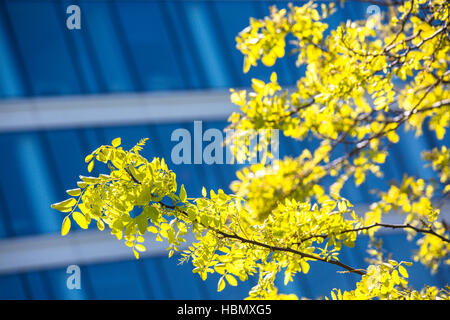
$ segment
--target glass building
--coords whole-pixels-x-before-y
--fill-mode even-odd
[[[295,67],[295,56],[289,56],[279,61],[274,68],[256,67],[247,74],[242,73],[243,56],[235,47],[235,36],[249,24],[249,17],[261,18],[267,15],[269,5],[286,6],[287,1],[114,1],[0,0],[0,161],[0,299],[243,299],[256,281],[252,279],[235,287],[228,287],[220,293],[216,292],[218,278],[214,276],[202,281],[189,264],[178,265],[177,257],[168,258],[164,246],[151,243],[143,258],[136,261],[131,250],[107,232],[98,232],[95,227],[84,230],[75,227],[67,237],[61,237],[60,229],[63,216],[49,205],[66,198],[65,190],[73,188],[80,174],[87,175],[84,157],[97,147],[121,136],[125,149],[147,136],[149,141],[142,154],[147,157],[163,157],[187,188],[189,196],[199,196],[203,187],[228,191],[239,165],[177,165],[171,162],[171,151],[176,142],[171,140],[172,131],[183,127],[193,134],[194,120],[201,120],[203,132],[210,128],[224,129],[227,125],[227,118],[235,108],[229,101],[229,88],[249,87],[252,77],[267,81],[275,70],[282,85],[294,85],[305,69]],[[412,133],[403,133],[399,144],[392,148],[392,159],[384,167],[386,180],[370,177],[368,185],[383,188],[390,179],[401,179],[403,174],[425,173],[432,176],[432,170],[424,168],[418,150],[450,143],[448,135],[440,142],[433,133],[425,131],[423,136],[415,138]],[[352,289],[358,277],[347,274],[336,274],[336,268],[316,261],[307,275],[298,275],[287,288],[280,283],[279,291],[309,298],[327,296],[332,288]],[[425,283],[442,287],[450,281],[449,267],[441,267],[435,275],[418,263],[410,269],[411,284],[419,289]],[[390,232],[382,235],[386,249],[394,253],[394,259],[410,261],[414,242],[408,242],[404,232]],[[338,10],[328,21],[332,28],[347,19],[365,19],[369,3],[347,2],[341,8],[338,1]],[[348,183],[341,194],[362,207],[374,200],[367,190]],[[341,260],[357,266],[365,266],[367,238],[355,249],[343,249]],[[299,154],[303,148],[315,147],[318,141],[308,140],[303,142],[281,139],[280,156]],[[68,29],[69,5],[78,5],[81,14],[80,29]],[[71,265],[80,266],[81,288],[69,289],[67,285]],[[95,168],[93,174],[102,173]]]

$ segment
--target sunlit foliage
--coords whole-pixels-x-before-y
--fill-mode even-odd
[[[423,150],[423,158],[440,178],[433,180],[418,176],[405,176],[385,190],[375,190],[379,199],[365,212],[356,212],[349,200],[342,198],[340,192],[346,183],[365,184],[368,176],[382,177],[381,164],[389,162],[389,147],[399,142],[399,131],[405,129],[421,135],[425,125],[439,140],[444,137],[450,122],[449,21],[450,4],[443,0],[409,0],[405,1],[387,1],[387,9],[381,24],[373,16],[363,21],[347,21],[330,31],[325,19],[335,11],[333,3],[319,6],[313,1],[300,6],[289,5],[287,9],[270,8],[270,16],[260,20],[250,18],[250,25],[236,37],[237,47],[244,56],[244,72],[259,64],[271,66],[290,52],[297,56],[297,66],[305,65],[306,71],[294,88],[282,89],[274,72],[268,79],[253,79],[249,90],[231,90],[231,101],[240,107],[240,111],[229,116],[230,128],[239,130],[278,129],[286,136],[300,140],[315,138],[321,142],[315,150],[302,149],[299,156],[252,165],[237,172],[238,179],[231,185],[234,195],[229,195],[220,190],[207,192],[204,188],[200,198],[190,198],[185,187],[177,185],[175,174],[160,157],[149,161],[140,155],[145,139],[129,151],[122,149],[120,137],[99,148],[85,158],[90,173],[96,161],[107,165],[110,171],[97,177],[81,177],[77,189],[67,190],[71,198],[51,206],[66,214],[62,228],[63,236],[69,232],[72,220],[85,229],[94,220],[101,231],[107,228],[133,250],[137,258],[146,249],[143,244],[146,233],[154,233],[157,242],[167,240],[169,256],[180,250],[181,262],[191,261],[195,272],[204,280],[212,273],[219,273],[218,292],[256,274],[259,283],[249,291],[249,299],[291,299],[293,295],[280,295],[275,285],[275,277],[282,277],[286,285],[299,273],[308,273],[314,262],[333,264],[339,270],[358,274],[361,278],[353,291],[344,292],[337,288],[326,298],[341,299],[449,299],[448,288],[426,287],[418,291],[408,286],[407,262],[386,258],[377,244],[368,249],[372,257],[369,267],[351,266],[339,259],[342,246],[353,247],[361,235],[369,235],[376,244],[377,231],[384,229],[402,229],[418,246],[413,259],[436,271],[440,264],[449,264],[450,243],[448,226],[440,217],[440,206],[450,194],[450,164],[448,147]],[[404,225],[383,223],[383,216],[394,211],[404,215]],[[179,249],[190,231],[196,240],[185,249]],[[325,178],[334,180],[329,188],[323,184]]]

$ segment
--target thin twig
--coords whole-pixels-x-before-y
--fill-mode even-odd
[[[409,224],[394,224],[378,223],[374,223],[374,224],[367,226],[362,227],[353,229],[344,230],[334,235],[339,235],[352,232],[357,232],[371,229],[377,227],[381,227],[395,229],[411,229],[419,233],[424,233],[431,234],[435,236],[448,243],[450,243],[450,239],[449,239],[444,236],[437,233],[431,229],[427,229],[419,228]],[[322,234],[320,235],[311,235],[307,237],[300,240],[300,242],[293,244],[300,244],[306,241],[316,238],[321,238],[325,239],[331,236],[330,234]]]

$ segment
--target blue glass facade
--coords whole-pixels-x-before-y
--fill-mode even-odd
[[[284,59],[274,68],[257,67],[244,76],[242,72],[242,57],[235,47],[235,35],[248,25],[248,17],[262,17],[268,14],[268,5],[286,6],[287,2],[254,1],[10,1],[0,0],[0,99],[25,98],[182,90],[212,89],[248,86],[252,77],[267,80],[273,70],[277,71],[281,84],[292,85],[303,70],[295,67],[295,57]],[[144,137],[151,138],[142,155],[163,157],[177,173],[179,183],[186,184],[190,196],[199,195],[202,187],[227,190],[238,166],[192,165],[174,165],[170,160],[171,149],[177,143],[169,141],[172,131],[181,127],[193,132],[193,123],[175,120],[171,123],[58,129],[0,133],[0,239],[59,232],[62,219],[49,205],[65,198],[64,190],[72,188],[80,174],[87,174],[84,157],[98,146],[120,136],[126,149]],[[0,275],[0,299],[218,299],[245,298],[255,279],[234,288],[228,287],[221,293],[216,293],[217,277],[203,281],[193,274],[191,265],[178,266],[175,258],[153,257],[135,261],[120,261],[82,266],[82,290],[66,289],[66,269],[39,270]],[[442,144],[450,145],[449,136],[438,142],[433,133],[427,132],[417,139],[410,133],[401,134],[401,143],[393,147],[391,158],[384,167],[386,180],[369,177],[369,185],[382,188],[389,179],[400,179],[403,173],[432,175],[432,170],[424,169],[418,150]],[[333,287],[352,289],[356,279],[353,275],[336,275],[334,267],[315,262],[307,276],[297,276],[296,281],[287,287],[280,286],[281,291],[311,298],[327,295]],[[412,285],[420,287],[425,283],[443,286],[450,280],[449,268],[442,268],[433,276],[419,264],[411,270]],[[331,27],[347,19],[364,18],[367,3],[345,3],[330,21]],[[407,242],[403,234],[384,235],[385,244],[401,259],[412,260],[403,252],[411,252],[412,243]],[[82,29],[68,31],[65,24],[69,4],[79,4],[82,15]],[[318,142],[311,140],[300,143],[281,139],[280,155],[297,155],[303,147],[312,148]],[[368,203],[373,199],[366,189],[347,184],[342,194],[357,203]],[[344,250],[342,259],[353,265],[364,266],[365,248],[364,243],[357,248]],[[204,123],[204,128],[225,128],[225,120]],[[95,168],[93,174],[101,173]]]

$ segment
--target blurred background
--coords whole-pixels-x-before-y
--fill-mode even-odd
[[[88,175],[84,157],[102,144],[110,144],[112,139],[121,137],[124,148],[129,148],[146,136],[150,139],[142,154],[147,157],[164,157],[170,168],[177,172],[178,182],[186,184],[189,197],[199,196],[203,187],[228,191],[239,165],[176,165],[171,162],[171,150],[177,143],[170,140],[174,129],[185,128],[193,134],[193,120],[202,120],[203,132],[209,128],[224,129],[227,118],[235,108],[229,101],[229,88],[246,88],[254,77],[267,81],[274,70],[278,73],[279,83],[292,86],[305,70],[295,67],[295,55],[278,61],[275,68],[257,67],[244,76],[242,69],[243,57],[235,47],[235,37],[248,23],[250,17],[261,18],[269,14],[269,6],[287,7],[287,1],[110,1],[0,0],[0,299],[243,299],[257,282],[253,279],[217,293],[217,277],[212,276],[204,282],[192,270],[191,264],[178,265],[178,257],[168,258],[164,247],[151,242],[141,260],[135,260],[132,251],[108,232],[98,232],[95,227],[84,230],[75,227],[65,238],[59,235],[63,214],[49,208],[51,204],[67,198],[65,190],[74,188],[79,175]],[[433,176],[432,170],[423,168],[419,150],[450,142],[448,135],[439,142],[433,133],[427,131],[418,139],[410,133],[404,133],[385,165],[385,180],[369,177],[368,186],[384,188],[390,179],[401,179],[403,173]],[[347,274],[337,274],[334,267],[316,261],[307,275],[298,275],[293,283],[286,287],[280,282],[280,291],[311,299],[329,295],[331,288],[352,289],[358,277]],[[449,267],[441,267],[435,275],[418,263],[410,269],[411,284],[420,289],[424,283],[441,287],[450,282]],[[347,19],[365,19],[370,11],[368,3],[349,1],[342,5],[337,1],[337,12],[328,20],[331,29]],[[393,252],[393,259],[410,261],[414,243],[407,241],[404,232],[382,233],[385,250]],[[347,183],[343,195],[362,209],[375,199],[367,188]],[[365,267],[367,238],[354,249],[344,249],[340,259],[353,266]],[[280,156],[297,155],[305,148],[315,148],[317,141],[294,142],[281,137]],[[66,12],[69,5],[77,5],[80,10],[80,28],[69,29],[67,23],[72,11]],[[68,288],[67,281],[73,273],[72,265],[80,266],[80,288]],[[92,176],[102,172],[95,168]]]

